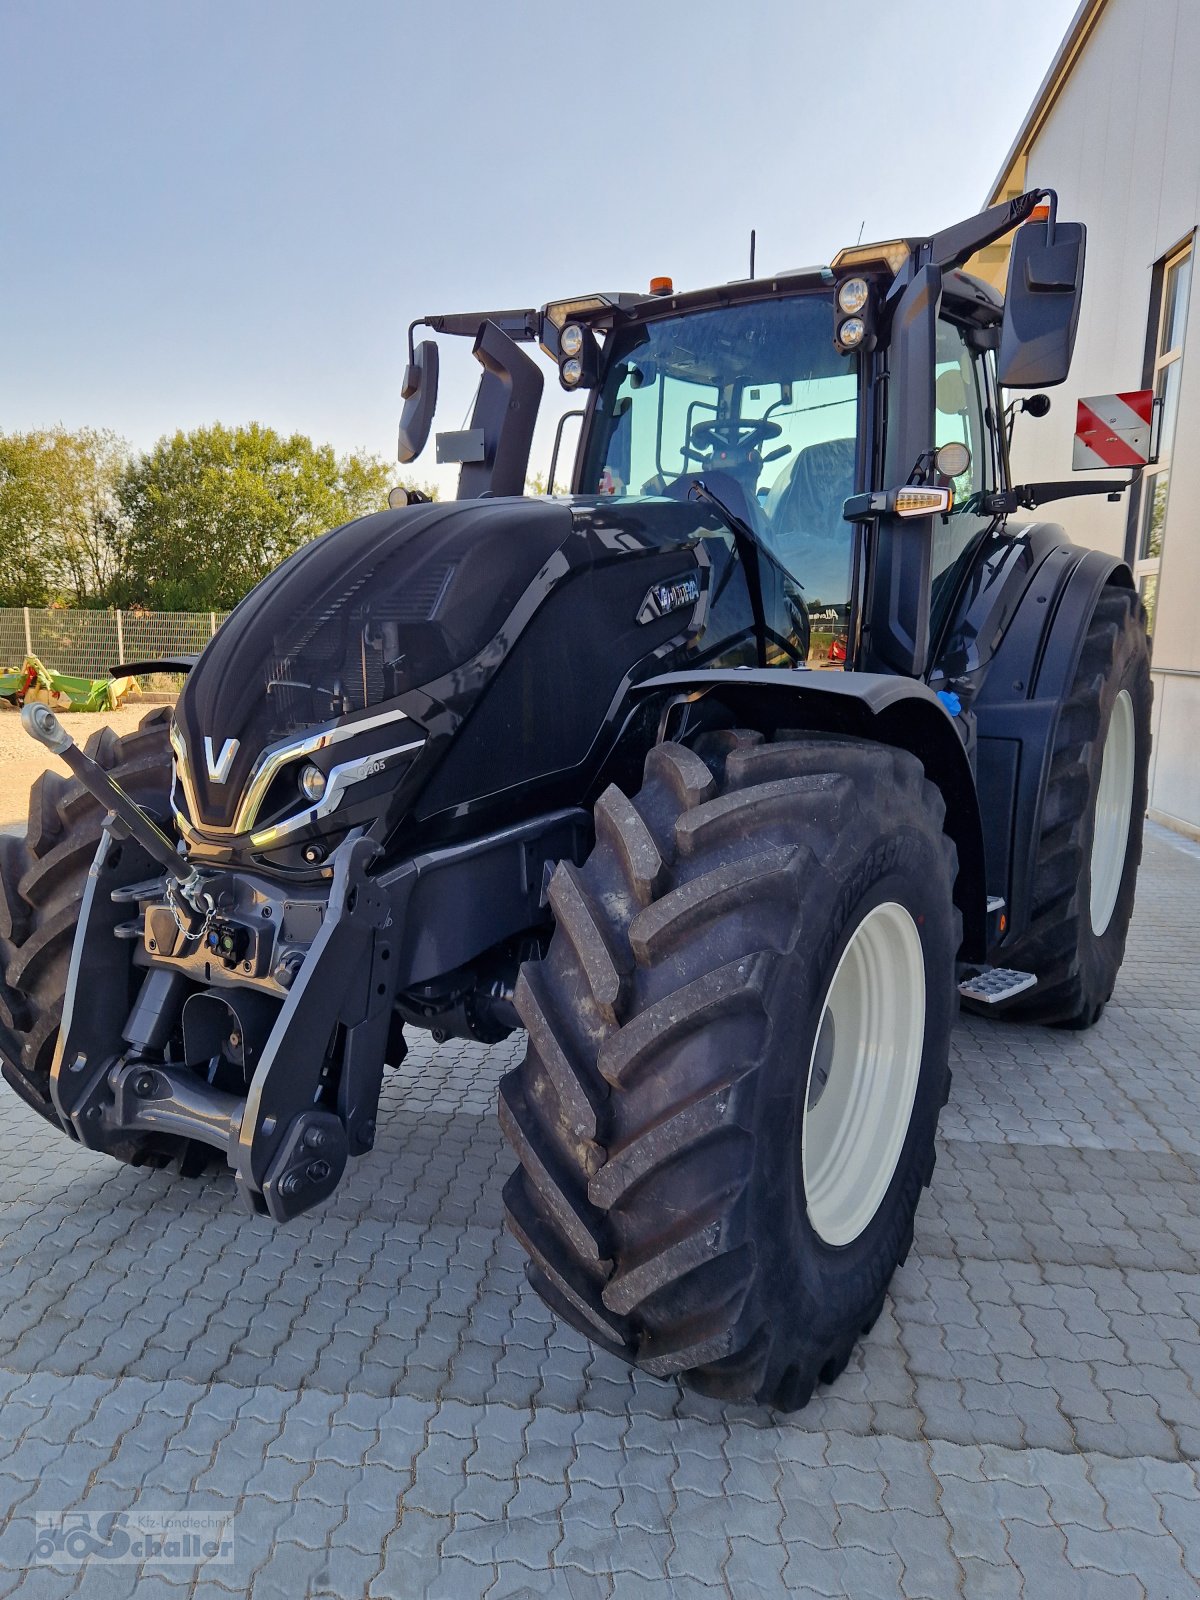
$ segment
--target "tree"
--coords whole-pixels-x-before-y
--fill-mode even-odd
[[[70,431],[61,427],[0,436],[0,605],[39,605],[64,600],[77,605],[104,604],[123,562],[123,526],[115,488],[127,456],[127,446],[110,431],[89,429]]]
[[[118,484],[118,501],[128,525],[123,573],[114,591],[114,602],[170,610],[204,610],[232,608],[248,590],[302,544],[355,517],[385,508],[391,466],[361,452],[339,458],[332,449],[297,433],[287,438],[257,423],[231,429],[220,424],[162,438],[150,452],[127,464]]]

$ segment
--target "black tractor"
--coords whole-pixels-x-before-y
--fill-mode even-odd
[[[1011,485],[1002,389],[1037,390],[1067,379],[1082,286],[1084,233],[1038,191],[933,235],[844,250],[830,265],[688,292],[589,295],[531,310],[429,317],[410,328],[399,458],[411,461],[429,439],[437,393],[438,335],[467,335],[483,371],[468,429],[438,435],[439,459],[461,464],[455,502],[410,496],[309,543],[245,598],[190,669],[174,713],[155,712],[126,740],[102,730],[82,752],[44,705],[22,715],[72,772],[36,783],[25,839],[2,839],[0,1040],[4,1077],[28,1105],[89,1149],[190,1175],[223,1158],[248,1206],[282,1222],[324,1201],[373,1142],[382,1073],[404,1057],[406,1028],[492,1043],[523,1027],[528,1050],[500,1085],[499,1118],[518,1160],[504,1199],[534,1285],[553,1309],[609,1351],[710,1394],[795,1408],[841,1371],[908,1250],[949,1084],[949,1035],[959,1005],[1075,1029],[1094,1023],[1112,992],[1131,915],[1146,798],[1151,693],[1144,617],[1127,567],[1018,512],[1072,492],[1120,493],[1125,482]],[[537,344],[585,404],[569,495],[522,493],[543,380]],[[971,254],[1015,229],[1006,298],[962,269]],[[121,662],[121,674],[184,663]]]

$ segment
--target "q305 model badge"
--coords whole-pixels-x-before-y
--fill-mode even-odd
[[[208,775],[212,782],[224,784],[227,780],[239,746],[239,741],[233,738],[225,740],[219,753],[215,753],[213,741],[210,736],[205,736],[204,745]]]
[[[637,623],[646,624],[678,610],[694,607],[700,598],[700,582],[697,574],[689,573],[678,578],[653,585],[648,592],[637,614]]]

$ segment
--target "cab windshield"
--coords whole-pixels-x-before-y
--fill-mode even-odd
[[[657,319],[615,332],[583,460],[581,492],[620,495],[683,495],[694,478],[705,476],[753,522],[767,546],[802,587],[817,650],[822,634],[840,635],[850,594],[851,530],[841,515],[844,500],[854,492],[857,411],[857,361],[833,346],[833,295],[812,292]],[[730,478],[742,493],[729,496]]]

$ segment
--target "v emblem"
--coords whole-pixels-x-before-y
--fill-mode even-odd
[[[226,782],[239,746],[239,740],[231,738],[225,741],[219,754],[215,753],[212,737],[205,736],[204,745],[208,774],[211,781],[222,784]]]

